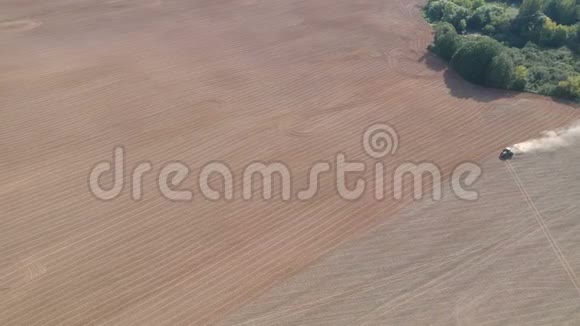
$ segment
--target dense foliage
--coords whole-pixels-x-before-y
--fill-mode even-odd
[[[580,0],[506,0],[488,3],[484,0],[430,0],[425,9],[426,18],[436,24],[436,33],[432,51],[451,63],[452,67],[467,80],[492,87],[527,91],[555,96],[579,99],[580,87]]]

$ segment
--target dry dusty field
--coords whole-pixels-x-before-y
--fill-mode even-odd
[[[383,0],[52,0],[0,0],[0,287],[0,325],[455,325],[577,325],[580,320],[580,294],[576,274],[580,272],[579,175],[579,148],[515,160],[510,166],[496,159],[501,148],[578,119],[580,113],[574,107],[542,97],[489,90],[466,84],[425,51],[432,32],[420,15],[421,1]],[[332,160],[338,152],[370,164],[376,161],[364,153],[359,140],[366,127],[384,121],[397,129],[401,141],[397,153],[387,159],[389,168],[405,161],[432,161],[448,176],[458,163],[468,160],[483,164],[485,174],[476,186],[481,200],[462,202],[446,191],[444,201],[374,200],[370,192],[356,202],[340,199],[329,176],[322,176],[318,195],[310,201],[255,200],[209,201],[195,193],[192,202],[171,202],[159,194],[154,176],[165,162],[180,160],[197,172],[207,161],[225,161],[238,175],[246,164],[257,160],[285,162],[296,176],[294,188],[304,187],[308,169],[315,161]],[[87,181],[90,169],[99,161],[110,160],[115,145],[125,146],[127,171],[138,162],[149,160],[155,168],[144,180],[144,198],[138,202],[131,199],[129,177],[121,197],[104,203],[90,193]],[[196,189],[194,172],[181,186]]]
[[[499,325],[577,325],[580,321],[578,276],[580,272],[580,244],[579,187],[580,169],[576,163],[580,158],[580,148],[573,151],[518,158],[509,166],[495,158],[483,163],[484,173],[477,186],[481,199],[476,202],[459,201],[448,191],[442,201],[423,200],[400,211],[374,230],[354,241],[349,241],[303,271],[280,283],[224,320],[219,325]],[[527,196],[518,186],[510,169],[514,171]]]

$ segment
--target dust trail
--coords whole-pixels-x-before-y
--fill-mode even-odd
[[[515,144],[513,147],[516,153],[528,153],[549,152],[553,151],[580,143],[580,120],[570,127],[546,131],[542,132],[542,137]]]

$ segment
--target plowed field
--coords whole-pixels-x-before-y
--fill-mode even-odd
[[[563,126],[580,116],[572,106],[539,96],[484,89],[464,82],[425,50],[433,35],[421,16],[421,1],[375,0],[210,0],[1,0],[0,5],[0,199],[0,325],[177,325],[238,324],[355,325],[546,324],[578,321],[580,298],[574,287],[578,247],[573,230],[577,228],[578,168],[565,162],[578,161],[578,154],[541,155],[544,165],[530,158],[512,163],[531,199],[524,197],[507,166],[496,159],[500,148],[535,136],[542,130]],[[209,161],[222,161],[238,175],[251,161],[281,161],[292,169],[294,188],[304,187],[310,166],[321,160],[333,161],[338,152],[372,165],[376,161],[364,152],[360,141],[365,128],[380,121],[396,128],[400,141],[398,152],[384,160],[389,170],[404,162],[433,161],[446,178],[460,162],[471,161],[484,166],[484,176],[477,185],[481,200],[465,204],[446,191],[443,202],[413,202],[407,186],[403,200],[373,200],[371,191],[355,202],[339,198],[330,174],[322,177],[317,197],[309,200],[242,200],[238,181],[233,201],[211,201],[200,196],[194,171],[180,186],[195,189],[192,202],[167,201],[158,191],[155,177],[165,162],[181,161],[197,172]],[[89,170],[102,160],[111,160],[114,146],[125,147],[125,188],[119,198],[101,202],[88,189]],[[144,177],[142,200],[131,199],[131,169],[143,160],[152,163],[154,170]],[[562,231],[549,239],[536,216]]]

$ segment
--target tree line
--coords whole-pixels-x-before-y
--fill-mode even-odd
[[[533,0],[490,2],[483,0],[430,0],[425,7],[425,17],[435,24],[435,38],[431,50],[450,63],[453,68],[466,79],[472,82],[498,88],[528,91],[548,95],[576,99],[580,99],[580,0]]]

